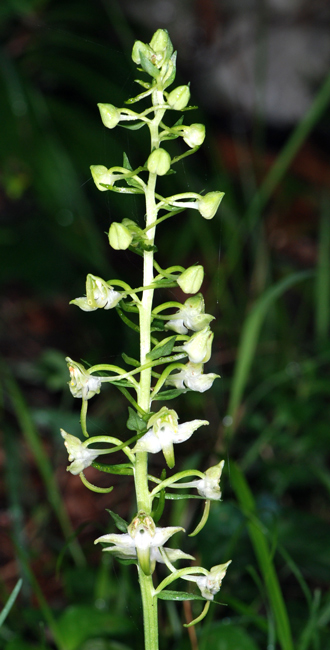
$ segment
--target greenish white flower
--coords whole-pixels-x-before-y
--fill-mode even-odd
[[[215,379],[220,377],[218,374],[212,373],[203,374],[203,363],[196,363],[188,362],[180,372],[172,374],[168,377],[165,383],[167,385],[174,386],[176,389],[183,390],[187,388],[193,391],[203,393],[211,388]]]
[[[201,215],[206,219],[212,219],[215,215],[224,196],[224,192],[208,192],[205,196],[201,196],[197,203],[197,207]]]
[[[158,148],[153,151],[149,156],[147,162],[147,167],[150,173],[154,173],[160,176],[164,175],[169,171],[171,164],[171,158],[168,152],[162,148]]]
[[[84,311],[89,312],[94,311],[99,308],[103,308],[106,310],[110,309],[116,306],[121,299],[121,293],[114,290],[115,289],[101,278],[88,273],[86,281],[86,296],[77,298],[71,301],[70,304],[74,304]]]
[[[191,148],[195,148],[193,147],[200,146],[204,142],[205,136],[205,126],[202,124],[196,124],[198,123],[183,127],[181,132],[184,142]]]
[[[163,452],[167,464],[170,468],[174,467],[175,462],[173,445],[184,442],[190,438],[196,429],[203,425],[209,424],[208,421],[200,420],[194,420],[182,424],[178,424],[178,417],[176,411],[163,407],[149,419],[148,424],[150,427],[146,434],[139,439],[132,452],[139,452],[143,451],[155,454],[161,451]]]
[[[202,363],[206,363],[210,359],[211,355],[211,351],[212,343],[214,335],[208,325],[201,330],[192,335],[188,341],[181,348],[188,354],[189,360],[193,363],[197,364]]]
[[[224,459],[220,463],[208,469],[205,473],[204,478],[194,482],[199,494],[206,499],[215,500],[221,500],[220,480],[224,464]]]
[[[90,449],[80,441],[80,439],[68,433],[61,429],[61,434],[64,439],[64,444],[68,452],[68,458],[71,463],[67,468],[67,471],[71,472],[74,476],[80,474],[85,468],[89,467],[92,463],[100,454],[104,453],[104,450]]]
[[[202,284],[204,277],[204,271],[203,266],[199,265],[195,265],[188,268],[177,278],[177,282],[179,286],[184,293],[190,294],[194,294],[198,292]]]
[[[114,106],[110,104],[98,103],[97,105],[99,109],[101,117],[103,123],[107,128],[112,129],[117,126],[120,120],[120,111]]]
[[[214,317],[205,313],[205,308],[203,296],[200,293],[187,299],[184,304],[171,318],[165,325],[165,329],[169,329],[173,330],[179,334],[186,334],[188,330],[199,331],[208,325]]]
[[[91,398],[96,394],[99,394],[101,389],[101,377],[94,376],[87,371],[82,364],[77,363],[67,356],[66,360],[70,374],[70,378],[69,387],[73,397],[80,398],[87,400]]]
[[[209,575],[191,575],[183,576],[184,579],[195,582],[199,588],[203,597],[208,600],[213,600],[215,595],[220,591],[221,585],[224,577],[225,577],[227,569],[231,562],[231,560],[226,563],[212,567],[208,574]]]
[[[113,545],[102,549],[121,559],[137,559],[144,573],[148,575],[153,573],[156,562],[165,563],[160,550],[169,538],[176,533],[185,530],[181,527],[170,527],[160,528],[156,526],[151,516],[141,510],[128,527],[128,532],[121,534],[107,534],[102,536],[95,540],[95,544],[99,542]],[[178,549],[163,548],[171,563],[179,559],[195,559],[191,556]]]

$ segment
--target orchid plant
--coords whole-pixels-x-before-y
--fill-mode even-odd
[[[105,127],[112,129],[119,124],[129,129],[148,128],[150,135],[151,151],[145,163],[133,170],[127,156],[123,155],[123,165],[110,168],[100,165],[91,165],[91,172],[96,186],[102,193],[106,191],[142,195],[145,201],[145,227],[128,218],[112,223],[109,232],[109,245],[116,250],[128,249],[143,258],[143,286],[133,288],[122,280],[106,280],[89,274],[86,283],[86,295],[70,301],[84,311],[116,309],[119,317],[140,336],[140,360],[122,355],[127,368],[109,364],[100,364],[85,368],[82,364],[67,358],[70,377],[69,387],[73,396],[81,400],[81,424],[84,442],[62,430],[62,434],[69,456],[68,471],[79,476],[87,487],[97,492],[110,492],[114,487],[100,488],[90,484],[83,472],[90,464],[102,472],[132,476],[135,484],[137,514],[129,524],[117,515],[112,515],[121,534],[105,534],[94,541],[104,545],[104,550],[121,560],[136,563],[142,596],[146,650],[156,650],[158,646],[158,628],[157,605],[159,599],[179,600],[198,598],[205,601],[203,612],[189,626],[203,619],[220,587],[230,561],[207,570],[192,563],[195,559],[181,550],[164,546],[172,536],[184,529],[180,526],[158,527],[166,498],[188,498],[182,490],[198,490],[193,496],[204,500],[204,511],[200,522],[190,536],[197,534],[206,523],[211,501],[221,499],[220,481],[224,460],[203,472],[196,469],[182,470],[167,477],[164,469],[159,478],[148,473],[148,455],[162,453],[170,471],[175,467],[174,445],[183,443],[209,423],[202,419],[180,423],[178,414],[167,406],[157,409],[159,400],[168,401],[188,391],[205,392],[219,375],[204,372],[204,364],[210,360],[213,335],[210,326],[213,316],[205,313],[204,299],[200,291],[205,271],[201,265],[193,265],[187,269],[177,265],[163,270],[155,260],[155,236],[157,225],[189,208],[197,210],[203,219],[213,219],[219,207],[224,193],[216,191],[205,194],[186,192],[165,197],[158,193],[158,177],[170,174],[174,165],[197,150],[204,141],[205,129],[203,124],[185,125],[183,115],[171,126],[164,122],[165,115],[189,110],[190,89],[186,84],[168,91],[176,76],[176,55],[167,32],[159,28],[148,45],[137,40],[133,47],[132,58],[139,71],[148,75],[149,80],[136,80],[144,91],[125,102],[130,106],[148,97],[152,105],[139,113],[128,107],[118,108],[110,104],[98,104],[102,121]],[[123,393],[129,402],[127,427],[134,435],[125,440],[106,435],[89,437],[87,423],[88,401],[101,392],[104,383],[113,385]],[[156,289],[176,288],[189,295],[182,303],[172,301],[156,306],[152,305]],[[180,155],[172,158],[162,143],[180,137],[188,148]],[[166,588],[180,578],[196,584],[201,593],[171,591]],[[126,456],[124,463],[114,465],[97,462],[97,457],[120,451]],[[157,562],[165,565],[168,575],[155,587],[153,576]],[[191,565],[178,569],[173,565],[180,560],[188,561]]]

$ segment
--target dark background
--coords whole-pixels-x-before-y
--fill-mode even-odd
[[[79,410],[67,387],[65,356],[88,363],[121,362],[121,353],[136,354],[136,338],[111,311],[85,314],[67,303],[84,293],[86,273],[140,283],[139,259],[130,253],[116,253],[108,247],[106,234],[112,221],[128,217],[143,223],[143,205],[139,199],[98,192],[90,177],[89,164],[120,165],[124,149],[135,167],[144,162],[148,154],[145,131],[105,130],[98,116],[97,101],[119,105],[138,92],[130,53],[135,38],[148,43],[157,27],[167,28],[178,52],[177,85],[191,81],[192,102],[200,107],[184,119],[206,123],[207,137],[199,153],[177,166],[177,175],[164,179],[164,192],[221,190],[227,194],[216,217],[208,222],[189,212],[159,227],[158,258],[160,265],[202,263],[206,273],[203,289],[208,313],[216,314],[213,356],[206,370],[223,376],[206,394],[188,394],[173,405],[185,419],[206,418],[211,424],[201,446],[196,435],[177,454],[178,466],[205,468],[226,458],[222,503],[213,505],[208,525],[198,537],[174,542],[207,567],[233,559],[218,600],[226,606],[213,605],[208,620],[189,633],[180,624],[191,616],[190,604],[161,603],[161,648],[229,650],[330,649],[329,459],[330,179],[330,118],[329,108],[330,14],[328,2],[181,0],[134,1],[6,0],[0,4],[0,230],[1,442],[0,525],[1,595],[4,604],[21,576],[24,580],[19,597],[0,631],[0,646],[9,650],[69,649],[76,650],[127,650],[142,647],[141,611],[133,567],[121,567],[92,546],[95,538],[113,527],[105,508],[110,508],[129,520],[134,514],[131,479],[101,476],[91,467],[86,473],[91,483],[116,486],[110,496],[91,493],[65,469],[68,460],[58,428],[79,436]],[[90,432],[126,436],[127,403],[112,387],[89,403]],[[184,501],[165,509],[165,523],[192,528],[201,512]],[[156,455],[153,470],[160,473],[164,460]],[[293,647],[285,621],[292,627]],[[273,582],[269,561],[279,582]]]

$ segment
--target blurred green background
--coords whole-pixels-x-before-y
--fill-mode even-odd
[[[133,567],[121,567],[95,549],[92,540],[112,527],[106,507],[129,519],[135,514],[130,478],[101,476],[91,467],[87,478],[100,485],[116,484],[111,495],[90,494],[79,480],[64,471],[68,460],[58,428],[79,436],[79,410],[69,392],[65,355],[90,363],[119,362],[123,351],[134,356],[137,343],[134,332],[124,329],[113,312],[84,314],[67,303],[84,292],[86,273],[137,282],[141,272],[137,258],[126,252],[116,254],[108,248],[106,233],[112,220],[128,217],[144,222],[141,199],[98,192],[90,178],[89,164],[121,165],[124,149],[135,167],[148,156],[144,131],[105,130],[95,107],[98,101],[119,105],[138,92],[130,52],[135,39],[148,42],[157,27],[167,27],[178,52],[177,84],[191,82],[192,98],[200,107],[188,119],[205,122],[208,136],[200,152],[177,167],[177,175],[164,179],[163,192],[222,190],[227,193],[217,216],[210,223],[189,212],[159,228],[159,263],[188,265],[198,261],[205,266],[204,292],[208,313],[216,314],[214,353],[207,370],[223,376],[207,394],[188,394],[173,404],[182,418],[205,417],[211,424],[201,446],[197,436],[176,453],[182,468],[197,465],[203,470],[225,457],[222,503],[213,505],[208,525],[198,537],[186,540],[184,549],[208,567],[233,559],[218,601],[203,624],[186,632],[181,625],[200,611],[189,604],[160,603],[161,649],[186,650],[330,650],[329,420],[330,416],[329,328],[330,310],[330,78],[326,76],[330,54],[326,49],[317,70],[303,68],[306,105],[295,94],[286,113],[289,92],[279,88],[271,66],[276,63],[271,46],[292,25],[301,36],[307,61],[315,54],[308,27],[320,43],[330,29],[330,18],[324,1],[312,9],[303,2],[288,3],[286,13],[280,3],[261,1],[234,4],[213,0],[201,2],[86,0],[2,0],[0,7],[0,240],[1,430],[0,591],[3,608],[11,593],[14,603],[0,628],[0,647],[10,650],[138,650],[144,648],[140,601]],[[112,387],[91,401],[89,412],[90,432],[124,436],[128,405]],[[183,500],[165,511],[166,522],[192,529],[201,512]],[[241,77],[253,43],[253,76]],[[247,40],[237,38],[238,25],[249,26],[255,27]],[[164,462],[155,455],[153,472],[160,472]],[[292,33],[292,56],[300,56]],[[255,101],[245,101],[246,83]],[[227,89],[220,82],[230,71]],[[270,111],[267,95],[275,98]],[[234,99],[241,83],[242,97]]]

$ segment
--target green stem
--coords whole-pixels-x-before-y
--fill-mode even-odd
[[[158,650],[158,620],[157,607],[158,599],[153,597],[154,590],[152,578],[150,575],[145,575],[143,571],[139,568],[139,579],[142,599],[144,620],[145,642],[145,650]]]
[[[145,575],[139,566],[139,577],[143,608],[145,643],[145,650],[158,650],[158,632],[157,599],[153,599],[154,588],[151,576]],[[154,289],[150,288],[143,290],[141,302],[139,306],[140,346],[140,363],[142,367],[146,364],[148,354],[151,348],[151,333],[152,309]],[[138,510],[142,510],[150,516],[152,509],[152,499],[150,495],[148,484],[148,452],[137,452],[135,466],[135,487]],[[154,246],[155,232],[155,227],[148,227],[157,220],[157,210],[155,192],[157,175],[150,172],[147,186],[145,191],[147,236],[151,246]],[[140,373],[140,382],[138,392],[138,405],[147,413],[150,409],[151,377],[151,367],[145,367]],[[143,258],[143,287],[152,287],[154,260],[153,251],[144,251]],[[154,119],[149,125],[151,140],[151,151],[159,147],[159,133],[158,128],[165,111],[160,110],[155,113]],[[163,102],[163,93],[156,89],[152,94],[153,106],[160,106]]]

